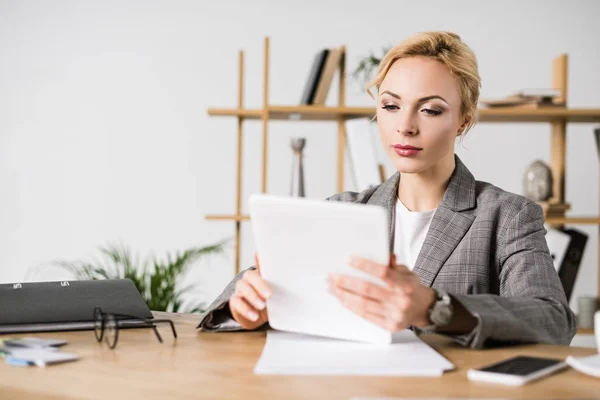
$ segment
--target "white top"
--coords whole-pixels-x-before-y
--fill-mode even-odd
[[[395,234],[394,241],[394,252],[396,256],[396,264],[401,264],[405,265],[411,270],[413,269],[434,215],[436,209],[422,212],[414,211],[409,211],[401,201],[397,198],[396,205]]]

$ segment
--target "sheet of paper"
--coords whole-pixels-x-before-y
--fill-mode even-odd
[[[42,367],[46,366],[47,364],[51,364],[77,360],[79,356],[75,354],[62,352],[58,351],[54,348],[23,348],[25,349],[11,350],[10,353],[6,357],[9,362],[25,361],[36,365]]]
[[[250,212],[253,230],[261,263],[261,276],[271,285],[272,295],[267,301],[270,326],[275,330],[371,343],[391,343],[391,333],[346,308],[327,289],[327,278],[329,273],[355,276],[382,286],[386,285],[381,279],[349,266],[346,260],[348,256],[360,256],[385,265],[389,260],[388,216],[384,208],[372,205],[295,198],[254,193],[250,199]]]
[[[254,369],[255,374],[292,375],[358,375],[381,376],[441,376],[444,371],[453,369],[454,365],[417,337],[413,332],[408,330],[394,335],[393,344],[378,344],[364,343],[312,336],[272,330],[267,333],[267,339],[261,356]]]

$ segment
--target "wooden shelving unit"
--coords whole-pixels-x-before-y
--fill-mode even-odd
[[[208,109],[208,114],[212,116],[230,116],[253,120],[261,119],[265,113],[273,120],[312,121],[316,120],[327,121],[335,121],[341,118],[346,119],[370,117],[375,114],[375,107],[333,107],[311,106],[270,106],[265,109]],[[493,109],[479,109],[480,122],[522,123],[527,122],[535,123],[544,122],[559,122],[600,123],[600,109],[568,109],[563,107],[552,109],[523,109],[515,108]]]
[[[233,117],[237,118],[237,160],[236,209],[234,214],[207,215],[205,219],[213,221],[234,221],[236,236],[235,243],[235,270],[237,274],[240,270],[241,223],[250,220],[250,216],[241,214],[242,204],[242,194],[243,124],[244,120],[262,120],[262,141],[261,192],[267,193],[267,174],[268,124],[270,120],[305,121],[331,121],[337,124],[338,149],[336,162],[337,174],[337,192],[344,190],[345,121],[356,118],[371,117],[375,115],[375,107],[346,107],[345,102],[346,75],[345,70],[345,46],[341,47],[342,54],[339,70],[339,84],[338,105],[334,107],[318,106],[269,105],[269,37],[264,40],[264,65],[263,108],[247,109],[243,107],[244,75],[244,52],[239,50],[238,99],[237,108],[209,108],[207,111],[210,116]],[[554,179],[553,198],[545,205],[546,223],[555,226],[583,224],[600,225],[600,216],[578,217],[567,217],[566,212],[571,206],[565,202],[566,127],[568,123],[600,123],[600,108],[588,108],[574,109],[566,107],[531,109],[523,108],[479,109],[479,123],[549,123],[551,130],[551,167]],[[564,54],[555,59],[552,66],[553,72],[552,87],[561,90],[563,95],[557,101],[566,104],[568,89],[568,56]],[[598,292],[600,296],[600,255],[598,261]],[[591,333],[591,330],[581,330],[580,333]]]

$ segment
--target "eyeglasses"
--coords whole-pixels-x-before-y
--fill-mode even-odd
[[[106,313],[99,307],[95,307],[93,312],[94,326],[94,332],[97,340],[100,344],[103,339],[110,349],[114,349],[117,345],[119,328],[126,327],[151,327],[160,343],[164,342],[156,327],[155,323],[169,323],[175,340],[177,335],[173,322],[167,319],[146,319],[122,314]],[[128,320],[126,324],[124,320]],[[134,321],[134,325],[130,324]]]

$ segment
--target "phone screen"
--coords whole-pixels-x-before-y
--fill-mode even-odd
[[[477,370],[481,371],[499,373],[520,376],[525,376],[535,372],[552,366],[563,361],[559,359],[553,359],[534,357],[518,356]]]

